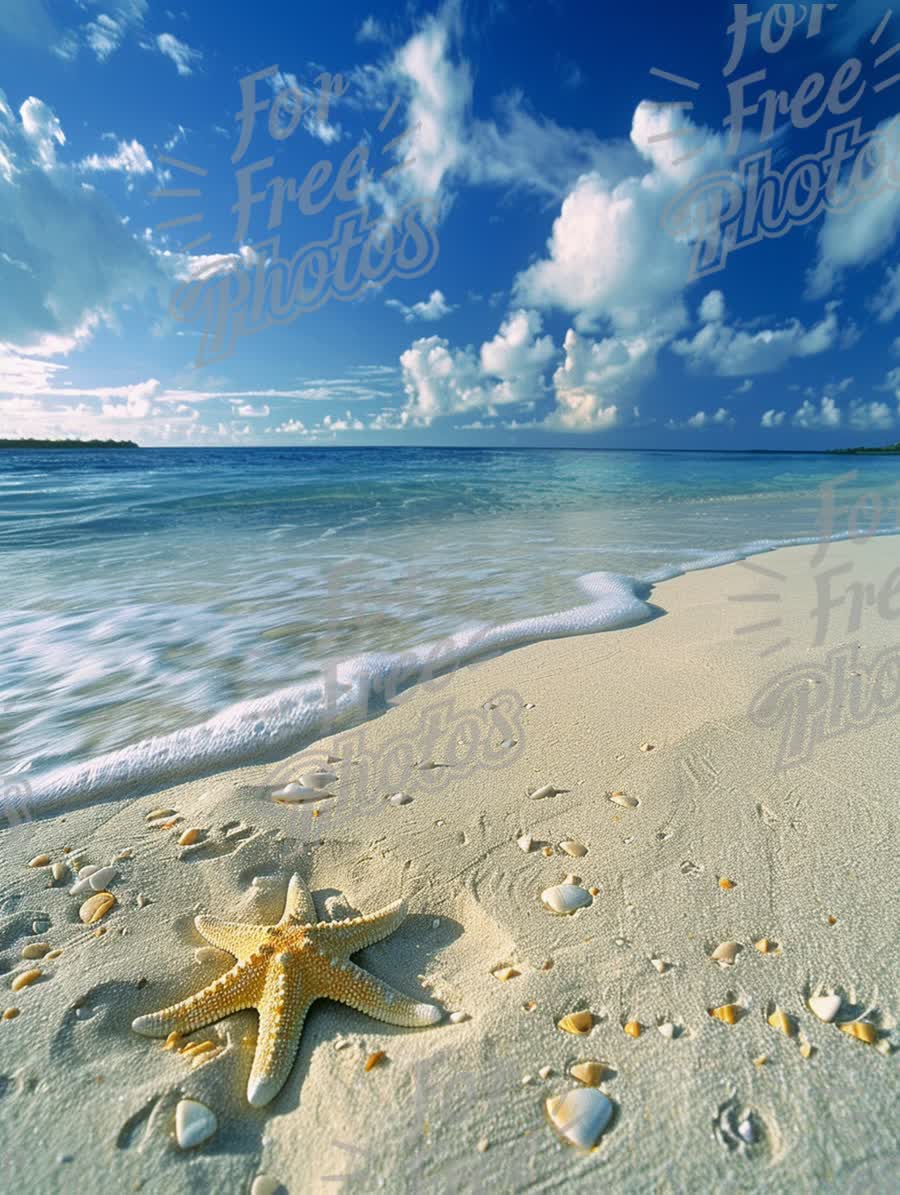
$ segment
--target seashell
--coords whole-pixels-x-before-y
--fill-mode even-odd
[[[586,1035],[590,1033],[594,1024],[594,1018],[591,1012],[586,1010],[567,1014],[556,1024],[559,1029],[568,1033],[579,1035]]]
[[[586,1060],[572,1065],[569,1070],[570,1075],[587,1086],[592,1087],[599,1086],[604,1076],[610,1068],[603,1062],[596,1060]]]
[[[102,891],[107,885],[116,876],[116,870],[113,866],[108,866],[92,872],[88,878],[91,889],[96,892]]]
[[[513,978],[518,977],[521,973],[514,967],[508,966],[496,969],[491,972],[493,976],[500,981],[505,982]]]
[[[82,904],[79,910],[79,917],[84,924],[92,924],[100,920],[109,913],[116,903],[115,897],[110,892],[101,892],[95,894]]]
[[[548,911],[561,915],[567,915],[573,913],[578,909],[591,905],[593,898],[585,889],[576,884],[570,883],[564,883],[544,890],[541,895],[541,900],[544,906]]]
[[[535,1011],[538,1005],[533,1001],[525,1001],[522,1006],[524,1011],[529,1012],[529,1013]]]
[[[834,926],[837,922],[837,918],[832,915],[828,915],[826,919],[829,926]]]
[[[63,953],[62,949],[58,948],[49,951],[46,956],[48,961],[54,960],[59,957]]]
[[[613,1104],[606,1095],[593,1087],[578,1087],[560,1097],[549,1097],[544,1105],[551,1124],[564,1141],[579,1149],[587,1151],[593,1149],[609,1123],[613,1113]]]
[[[553,849],[549,845],[542,848],[542,853],[545,857],[549,858],[553,856]]]
[[[732,889],[735,887],[735,883],[731,880],[724,877],[720,877],[719,884],[720,889],[727,891]]]
[[[812,996],[808,1001],[808,1005],[811,1011],[822,1021],[826,1023],[833,1022],[839,1011],[842,1003],[841,999],[837,994]]]
[[[18,992],[36,981],[42,974],[41,968],[32,968],[15,976],[10,985],[11,991]]]
[[[6,1021],[12,1020],[20,1014],[20,1010],[15,1007],[10,1007],[3,1012],[2,1019]]]
[[[785,1036],[790,1037],[794,1035],[796,1031],[796,1025],[793,1019],[777,1006],[774,1011],[768,1016],[767,1020],[769,1025],[783,1033]]]
[[[544,1080],[548,1078],[553,1074],[553,1070],[551,1066],[547,1065],[540,1068],[538,1072],[539,1077]]]
[[[522,1077],[521,1082],[521,1086],[531,1086],[534,1082],[534,1078],[532,1074],[527,1074]]]
[[[639,751],[646,753],[654,749],[654,744],[646,742],[639,746]]]
[[[803,1040],[800,1045],[799,1052],[804,1059],[809,1059],[814,1051],[814,1048],[808,1040]]]
[[[67,863],[61,862],[52,864],[51,870],[54,881],[59,882],[65,879],[68,871]]]
[[[628,795],[623,792],[614,792],[609,795],[610,801],[622,807],[629,808],[636,808],[640,804],[639,799]]]
[[[772,953],[775,949],[775,944],[765,937],[753,943],[755,948],[762,954],[767,954]]]
[[[311,800],[320,800],[323,795],[320,790],[295,783],[290,783],[271,793],[272,799],[290,802],[301,802]]]
[[[559,843],[559,849],[568,856],[579,858],[587,854],[587,847],[575,840],[566,840]]]
[[[409,794],[402,792],[398,792],[388,797],[388,800],[391,805],[398,807],[412,803],[413,799]]]
[[[386,1053],[382,1050],[377,1050],[368,1056],[364,1064],[364,1071],[369,1072],[386,1058]]]
[[[623,1024],[623,1030],[626,1034],[635,1039],[640,1038],[642,1031],[642,1026],[640,1022],[634,1021],[629,1021]]]
[[[457,1011],[449,1014],[449,1021],[453,1024],[459,1024],[469,1020],[469,1014],[463,1011]]]
[[[319,790],[323,790],[327,788],[338,780],[338,776],[332,772],[326,771],[316,771],[304,774],[300,778],[300,785]]]
[[[169,808],[159,808],[153,810],[146,815],[146,820],[151,821],[155,821],[164,818],[170,817],[176,814],[176,810]]]
[[[540,800],[554,797],[566,791],[558,789],[553,784],[546,784],[526,795],[535,800]]]
[[[658,1030],[663,1036],[669,1040],[675,1039],[679,1034],[679,1029],[673,1022],[664,1022],[657,1026]]]
[[[176,1140],[179,1147],[186,1150],[198,1146],[213,1136],[218,1126],[217,1118],[212,1110],[198,1101],[190,1099],[181,1099],[175,1108],[175,1128]]]
[[[660,958],[650,958],[650,962],[659,974],[665,974],[670,969],[671,965],[668,961]]]
[[[713,1008],[707,1010],[710,1016],[728,1025],[735,1025],[743,1014],[744,1010],[740,1005],[729,1003],[724,1005]]]
[[[182,833],[179,838],[177,844],[180,846],[188,846],[196,844],[200,839],[204,831],[198,828],[189,828]]]
[[[21,959],[39,959],[44,957],[50,949],[49,943],[31,943],[23,947],[21,954]]]
[[[573,885],[577,886],[581,884],[581,877],[577,876],[572,873],[568,873],[563,879],[562,884],[567,885]]]
[[[534,840],[533,836],[529,834],[526,834],[517,839],[517,844],[522,851],[527,853],[531,851],[534,844]]]
[[[600,890],[597,886],[593,886],[588,889],[589,894],[593,897],[600,895]]]
[[[754,1065],[759,1068],[767,1064],[768,1060],[768,1055],[760,1055],[752,1060]]]
[[[513,739],[506,739],[500,742],[500,747],[506,749],[510,749],[517,745],[517,740]]]
[[[723,966],[729,966],[733,965],[739,948],[738,944],[733,942],[726,942],[719,945],[712,953],[709,958]]]
[[[874,1044],[877,1038],[877,1032],[874,1025],[865,1021],[839,1022],[837,1027],[843,1032],[866,1044]]]
[[[283,1185],[273,1177],[263,1174],[259,1174],[254,1179],[250,1189],[250,1195],[280,1195],[284,1190]]]
[[[29,863],[28,866],[32,868],[39,868],[47,866],[50,862],[50,856],[46,854],[39,854],[32,859]]]
[[[488,1149],[490,1144],[489,1140],[486,1138],[481,1138],[476,1144],[476,1150],[481,1153],[485,1153]]]

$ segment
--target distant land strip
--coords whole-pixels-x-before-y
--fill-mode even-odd
[[[891,445],[879,447],[860,447],[836,449],[828,450],[832,453],[842,455],[896,454],[900,454],[900,441]]]
[[[140,446],[133,441],[123,440],[81,440],[67,439],[61,440],[20,438],[22,439],[0,439],[0,449],[102,449],[119,448],[136,449]]]

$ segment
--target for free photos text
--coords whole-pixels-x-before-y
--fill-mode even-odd
[[[284,325],[334,299],[347,300],[358,297],[364,290],[385,285],[392,277],[413,278],[427,273],[436,262],[439,248],[432,205],[427,199],[414,200],[393,210],[390,216],[370,217],[366,197],[372,181],[369,146],[362,140],[351,148],[337,167],[325,157],[312,165],[301,180],[274,174],[274,154],[240,166],[235,171],[237,199],[231,210],[236,218],[234,242],[244,244],[255,208],[265,214],[268,237],[223,270],[221,260],[213,259],[173,295],[169,311],[178,322],[202,324],[197,366],[229,356],[237,339],[275,325]],[[315,115],[306,94],[293,86],[285,86],[271,99],[259,99],[259,84],[278,75],[278,66],[271,66],[241,79],[240,137],[231,159],[233,165],[243,161],[256,133],[260,113],[267,112],[267,135],[276,142],[284,142],[296,131],[305,115],[325,127],[331,100],[348,90],[341,76],[319,75],[320,91]],[[329,236],[306,243],[291,256],[281,254],[281,230],[286,214],[292,207],[301,218],[318,216],[335,201],[356,206],[335,216]],[[407,138],[409,131],[387,143],[385,151]],[[384,129],[397,105],[393,104],[382,124]]]
[[[800,155],[779,171],[773,165],[773,148],[764,148],[741,158],[734,167],[704,174],[677,193],[662,216],[663,226],[676,238],[689,240],[693,247],[689,279],[703,277],[723,269],[730,254],[764,239],[779,237],[825,212],[842,212],[889,189],[900,187],[900,118],[877,130],[863,131],[861,117],[846,120],[870,88],[876,93],[900,81],[900,74],[873,84],[862,77],[865,68],[860,57],[849,57],[829,76],[815,70],[790,91],[766,87],[768,67],[731,78],[727,85],[729,112],[723,123],[730,132],[728,151],[735,155],[748,131],[749,118],[761,117],[758,138],[763,146],[776,135],[778,122],[786,118],[795,130],[807,131],[828,115],[843,122],[828,130],[821,150]],[[729,79],[740,64],[757,25],[759,49],[770,56],[780,54],[805,24],[807,40],[821,35],[826,12],[838,6],[777,4],[760,13],[747,4],[734,4],[734,20],[728,28],[732,49],[722,75]],[[875,67],[897,65],[890,51],[875,58]],[[883,19],[870,40],[876,43],[887,25]],[[690,80],[677,80],[696,87]]]

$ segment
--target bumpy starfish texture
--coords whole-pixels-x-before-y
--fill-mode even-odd
[[[257,1043],[246,1094],[250,1105],[262,1106],[270,1102],[282,1088],[293,1065],[308,1008],[317,999],[330,997],[391,1025],[421,1027],[437,1024],[444,1014],[437,1006],[412,1000],[350,961],[349,956],[392,934],[406,918],[406,908],[400,900],[373,914],[337,921],[317,921],[313,898],[297,874],[290,879],[284,912],[276,926],[239,924],[204,915],[195,918],[195,926],[207,941],[237,958],[237,964],[207,987],[179,1003],[133,1020],[132,1029],[146,1036],[163,1037],[174,1031],[186,1034],[242,1010],[255,1007],[259,1015]]]

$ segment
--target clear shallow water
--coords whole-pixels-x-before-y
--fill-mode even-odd
[[[232,761],[266,744],[283,746],[313,726],[303,710],[319,693],[323,667],[356,658],[347,676],[385,669],[385,657],[359,664],[360,652],[396,653],[477,628],[504,627],[494,646],[640,620],[648,612],[627,578],[650,582],[784,544],[822,538],[820,486],[855,468],[858,479],[840,484],[833,535],[847,534],[849,505],[865,491],[883,494],[882,531],[897,529],[898,458],[703,453],[290,448],[0,453],[0,774],[23,770],[33,775],[190,727],[223,712],[225,732],[212,736],[205,762]],[[230,715],[240,703],[269,698],[262,715]],[[446,664],[473,651],[465,637],[445,651]],[[197,743],[186,740],[173,751],[185,770]],[[625,575],[590,582],[588,601],[578,579],[594,573]],[[534,621],[576,607],[579,614]]]

